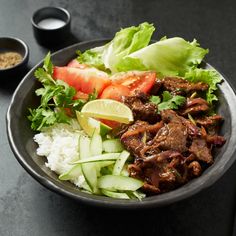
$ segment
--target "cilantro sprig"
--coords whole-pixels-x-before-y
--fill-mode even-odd
[[[50,126],[56,123],[69,123],[71,116],[75,116],[75,110],[80,110],[87,101],[82,99],[73,99],[76,93],[75,89],[64,82],[60,80],[54,80],[52,76],[53,72],[53,63],[52,65],[50,51],[44,59],[44,64],[42,68],[38,68],[35,72],[35,77],[42,83],[43,87],[38,89],[35,91],[36,95],[41,97],[40,104],[37,108],[33,109],[29,109],[30,114],[28,118],[31,122],[31,129],[39,131],[44,127]],[[96,99],[97,95],[95,90],[94,93],[89,95],[88,101]],[[70,116],[67,115],[69,110]]]
[[[150,97],[150,101],[158,106],[158,111],[160,111],[168,109],[177,109],[181,106],[186,102],[186,98],[182,96],[178,95],[173,96],[170,92],[166,91],[165,90],[162,94],[162,101],[160,97],[161,96],[152,96]]]

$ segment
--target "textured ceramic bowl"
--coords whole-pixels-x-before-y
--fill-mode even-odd
[[[40,85],[34,77],[34,72],[38,66],[43,66],[41,61],[25,77],[16,90],[11,101],[7,114],[7,129],[10,146],[20,164],[24,167],[27,172],[43,185],[53,191],[84,203],[92,205],[114,208],[124,208],[128,209],[149,208],[169,204],[186,198],[208,187],[217,181],[227,170],[232,164],[236,157],[234,154],[236,147],[236,109],[235,111],[236,98],[235,94],[225,77],[222,76],[223,82],[219,87],[219,100],[218,113],[226,117],[220,133],[225,137],[227,141],[224,146],[220,149],[215,150],[214,154],[215,160],[214,164],[207,169],[201,176],[193,180],[181,187],[173,191],[155,196],[148,197],[141,201],[135,200],[125,200],[106,198],[108,197],[87,194],[81,191],[69,182],[58,180],[58,176],[47,168],[44,163],[46,159],[36,155],[36,150],[37,146],[33,139],[34,133],[30,128],[30,124],[27,118],[28,112],[27,108],[37,106],[39,101],[34,92]],[[75,52],[78,48],[83,51],[90,48],[104,44],[107,41],[101,40],[81,43],[68,47],[53,54],[52,59],[54,64],[60,66],[67,64],[70,60],[76,56]],[[205,67],[212,67],[206,64]]]

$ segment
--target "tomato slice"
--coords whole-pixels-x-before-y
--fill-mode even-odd
[[[77,59],[73,59],[73,60],[69,62],[67,66],[70,67],[78,68],[83,69],[90,67],[88,65],[79,63]]]
[[[81,99],[88,100],[89,96],[89,95],[80,91],[77,91],[74,97],[73,98],[74,100],[79,99]]]
[[[130,91],[126,86],[120,85],[111,85],[107,87],[106,87],[102,93],[100,97],[100,98],[107,99],[111,99],[119,101],[121,101],[121,97],[124,96],[128,96],[130,95]]]
[[[103,119],[99,119],[101,122],[108,126],[112,128],[112,129],[117,127],[121,124],[119,122],[108,120]]]
[[[100,96],[100,98],[112,99],[120,101],[122,96],[128,96],[133,95],[136,90],[146,93],[148,93],[154,84],[156,79],[156,73],[154,72],[139,72],[137,71],[133,72],[134,71],[115,75],[111,77],[112,83],[113,84],[107,87],[106,87]]]
[[[99,96],[103,90],[109,85],[110,85],[111,81],[106,73],[98,70],[94,68],[87,68],[83,69],[70,67],[54,67],[53,76],[54,79],[58,79],[63,81],[67,83],[69,85],[73,87],[78,91],[88,94],[93,93],[95,89],[96,91],[97,92]]]
[[[121,85],[126,86],[130,91],[132,95],[136,90],[141,91],[145,93],[148,93],[154,84],[156,79],[156,73],[154,72],[147,72],[131,71],[133,72],[129,72],[121,74],[116,75],[111,78],[112,80],[112,84],[115,85]]]

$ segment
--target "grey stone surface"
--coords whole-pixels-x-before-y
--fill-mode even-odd
[[[158,235],[224,236],[232,234],[236,192],[236,164],[215,184],[210,188],[184,201],[162,208],[135,212],[113,211],[96,208],[87,207],[53,193],[43,187],[28,175],[15,159],[8,144],[5,129],[5,115],[15,84],[6,84],[0,83],[0,229],[0,236],[51,235],[63,236],[70,235]],[[50,5],[66,7],[72,15],[72,28],[73,36],[69,36],[66,44],[61,47],[80,41],[98,38],[110,37],[121,27],[132,25],[145,21],[153,22],[157,28],[156,39],[166,35],[170,37],[178,35],[190,40],[196,37],[204,47],[211,48],[207,61],[221,70],[236,88],[236,72],[235,68],[236,54],[236,45],[235,41],[236,33],[236,5],[234,1],[207,1],[173,0],[160,1],[148,0],[144,1],[126,0],[95,1],[91,0],[50,1],[16,0],[0,0],[0,36],[16,36],[24,40],[30,46],[30,55],[29,68],[43,58],[48,49],[38,45],[34,39],[31,27],[30,18],[33,12],[40,7]]]

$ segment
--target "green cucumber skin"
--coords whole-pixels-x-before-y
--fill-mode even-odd
[[[105,189],[101,189],[101,191],[104,195],[112,198],[123,199],[130,199],[128,195],[125,193],[113,192]]]
[[[91,140],[90,147],[90,152],[91,156],[94,156],[101,155],[103,150],[103,146],[102,137],[98,134],[95,132],[94,133]]]
[[[135,191],[141,187],[143,186],[143,182],[137,179],[136,179],[129,177],[124,176],[108,175],[103,175],[105,176],[101,176],[98,180],[98,188],[100,188],[112,191],[120,190],[121,191]]]
[[[89,138],[85,136],[81,136],[79,139],[79,148],[80,158],[81,160],[86,159],[91,156],[90,151],[90,140]]]
[[[82,167],[82,171],[85,179],[89,186],[92,191],[92,192],[96,193],[98,192],[97,185],[97,173],[96,168],[94,165],[94,163],[86,163],[81,165]],[[87,137],[81,136],[79,140],[80,156],[81,160],[87,159],[87,158],[91,156],[90,151],[90,144],[91,142],[89,138]]]
[[[128,166],[129,165],[125,164],[120,174],[120,175],[125,176],[129,177],[127,176],[129,176]]]
[[[109,161],[113,161],[117,160],[117,159],[120,155],[120,153],[107,153],[100,155],[87,158],[88,159],[83,159],[75,162],[72,164],[78,164],[89,163],[96,162]]]
[[[115,166],[114,164],[113,175],[120,175],[123,168],[125,164],[125,163],[129,157],[130,155],[131,154],[127,151],[125,149],[120,155],[116,161]]]
[[[70,170],[60,175],[59,178],[61,180],[70,180],[79,176],[83,174],[82,171],[81,166],[82,165],[78,164],[74,166],[70,169]]]
[[[119,139],[112,139],[108,140],[105,140],[103,143],[103,148],[104,152],[111,153],[118,152],[122,152],[124,149]]]
[[[86,181],[81,187],[87,191],[93,194],[105,195],[105,196],[118,199],[128,199],[135,198],[140,200],[144,197],[140,194],[136,194],[136,192],[132,192],[142,187],[143,183],[142,181],[126,176],[122,176],[126,162],[130,155],[122,146],[122,150],[121,150],[119,142],[115,139],[102,142],[102,138],[99,134],[94,132],[93,136],[90,138],[86,136],[81,136],[79,139],[79,152],[80,160],[73,163],[76,164],[70,170],[65,173],[60,175],[59,178],[61,180],[71,180],[79,176],[79,175],[83,175]],[[112,174],[106,175],[100,175],[101,168],[108,166],[112,167]],[[103,142],[107,142],[108,146],[109,151],[114,150],[118,152],[112,153],[110,152],[102,154],[104,147]],[[121,153],[117,151],[123,151]]]

